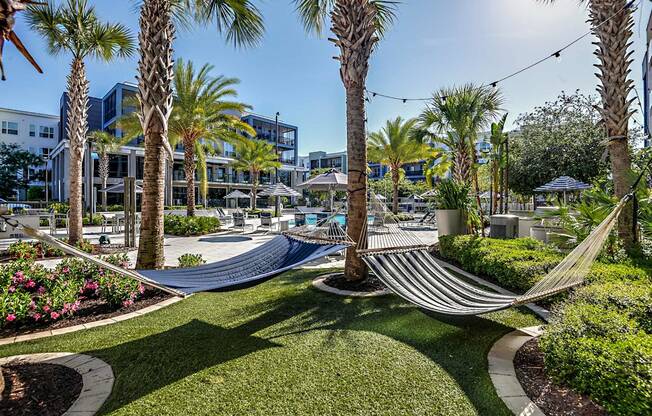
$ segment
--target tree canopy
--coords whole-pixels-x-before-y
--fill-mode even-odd
[[[42,159],[38,156],[22,149],[18,144],[12,144],[0,143],[0,197],[5,198],[9,198],[15,196],[17,190],[22,189],[27,189],[28,185],[28,176],[26,173],[29,168],[38,166],[44,163]]]
[[[535,108],[531,113],[522,114],[516,121],[517,130],[510,135],[509,144],[509,185],[511,190],[523,195],[532,195],[533,189],[561,176],[570,176],[580,181],[589,182],[606,172],[608,166],[605,160],[605,150],[606,138],[600,115],[596,109],[597,98],[576,92],[570,96],[563,92],[556,100]]]

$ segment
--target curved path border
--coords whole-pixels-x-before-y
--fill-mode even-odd
[[[184,298],[178,297],[173,297],[153,305],[128,313],[114,317],[78,325],[51,330],[47,330],[13,337],[0,338],[0,346],[10,344],[58,335],[74,332],[86,329],[108,325],[114,323],[123,321],[147,314],[182,300]]]
[[[83,384],[80,394],[71,407],[65,412],[63,416],[92,416],[98,411],[109,396],[112,390],[114,381],[114,376],[111,367],[105,362],[97,358],[88,355],[65,352],[63,353],[44,353],[24,355],[17,355],[0,359],[0,365],[17,362],[26,363],[33,363],[56,364],[65,366],[73,369],[81,375]]]
[[[546,416],[537,405],[529,399],[517,378],[513,362],[516,352],[527,342],[533,338],[542,334],[542,327],[536,326],[526,328],[518,329],[505,335],[494,344],[488,355],[488,371],[498,396],[502,399],[508,408],[517,416]]]
[[[335,288],[327,285],[323,282],[329,277],[335,275],[341,275],[341,272],[337,272],[333,273],[330,273],[317,276],[312,282],[313,287],[325,292],[332,294],[349,297],[358,297],[362,298],[369,297],[375,297],[387,295],[392,292],[388,289],[380,290],[372,292],[365,292],[344,290]]]

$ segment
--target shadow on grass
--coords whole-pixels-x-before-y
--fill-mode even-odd
[[[306,290],[305,285],[297,285],[295,289],[287,289],[286,284],[299,282],[315,275],[315,271],[300,271],[281,275],[278,287],[284,291],[283,296],[251,304],[232,312],[235,317],[254,317],[232,328],[224,328],[203,321],[201,316],[166,331],[104,349],[86,352],[90,355],[108,359],[116,375],[116,383],[110,400],[102,413],[118,409],[156,390],[179,381],[205,369],[258,351],[282,346],[280,339],[318,330],[331,331],[323,342],[326,348],[333,337],[341,336],[343,330],[376,332],[412,347],[436,363],[454,379],[480,414],[502,414],[496,407],[504,408],[493,390],[486,368],[486,355],[493,341],[509,331],[509,327],[482,317],[457,318],[445,321],[438,317],[428,317],[394,296],[352,300],[320,292],[312,288]]]

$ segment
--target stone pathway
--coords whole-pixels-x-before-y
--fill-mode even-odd
[[[111,368],[106,362],[94,357],[82,354],[65,352],[61,353],[44,353],[12,356],[0,359],[0,366],[12,363],[33,363],[56,364],[65,366],[73,369],[81,375],[83,384],[81,392],[78,398],[63,416],[92,416],[96,414],[111,393],[114,381],[114,376]]]
[[[516,353],[520,347],[528,341],[542,333],[542,327],[529,327],[514,331],[504,336],[494,344],[488,355],[488,371],[495,388],[498,395],[505,403],[508,408],[517,416],[546,416],[528,397],[518,381],[513,363]]]

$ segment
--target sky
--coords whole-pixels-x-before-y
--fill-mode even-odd
[[[558,0],[555,5],[543,5],[536,0],[403,0],[398,6],[396,22],[379,45],[372,58],[367,84],[369,90],[400,97],[427,97],[440,88],[470,82],[489,83],[552,53],[589,30],[586,10],[575,0]],[[299,126],[299,153],[303,155],[313,151],[340,151],[346,149],[345,97],[337,62],[331,58],[337,54],[337,49],[326,39],[330,33],[321,38],[305,32],[298,19],[291,0],[254,0],[265,17],[266,34],[258,48],[235,49],[211,26],[179,30],[174,45],[175,57],[193,61],[197,65],[209,63],[215,66],[214,74],[240,78],[239,100],[252,105],[255,113],[272,116],[279,111],[282,121]],[[26,27],[24,17],[19,15],[16,31],[46,73],[38,75],[11,44],[5,46],[4,59],[8,80],[0,85],[0,107],[54,114],[58,114],[60,96],[65,89],[70,60],[69,55],[49,56],[44,41]],[[556,98],[561,91],[595,93],[596,83],[592,39],[588,36],[565,52],[560,62],[553,59],[501,84],[510,128],[518,115]],[[123,81],[135,82],[138,56],[107,64],[88,60],[88,75],[91,95],[102,97],[115,83]],[[369,131],[379,130],[387,119],[416,117],[423,108],[424,103],[392,101],[376,97],[367,107]],[[136,0],[91,0],[102,19],[125,24],[136,34],[138,27]],[[641,64],[645,49],[645,27],[651,9],[647,1],[642,1],[644,9],[635,13],[634,46],[635,51],[631,77],[642,94]]]

